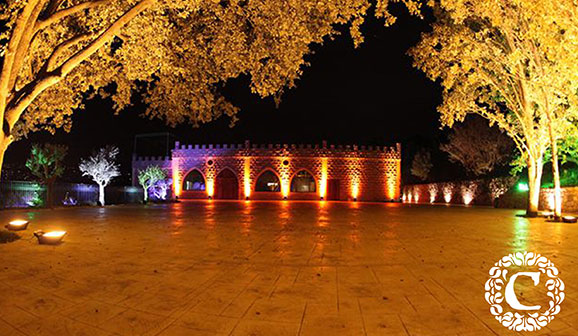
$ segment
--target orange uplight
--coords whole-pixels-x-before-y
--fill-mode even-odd
[[[178,198],[181,194],[181,183],[179,175],[179,167],[178,160],[177,158],[173,158],[172,163],[172,173],[173,187],[174,195]]]
[[[243,176],[244,184],[244,194],[246,199],[250,198],[251,193],[251,189],[250,168],[250,158],[245,158],[244,163],[244,178]]]
[[[352,186],[352,196],[354,200],[357,200],[359,193],[359,185],[356,183],[355,182]]]
[[[212,178],[211,179],[207,179],[206,188],[207,196],[211,198],[214,196],[214,182]]]
[[[452,198],[452,194],[451,191],[444,191],[444,199],[446,203],[449,203],[450,202]]]
[[[399,198],[401,182],[401,161],[396,159],[392,165],[391,159],[387,161],[386,170],[386,195],[388,199],[393,200]],[[387,167],[390,167],[393,166],[393,170],[388,170]]]
[[[465,205],[469,205],[473,200],[473,196],[471,192],[465,192],[463,196],[463,201]]]
[[[326,195],[327,185],[327,179],[328,163],[328,159],[326,158],[322,158],[321,161],[321,176],[319,184],[319,194],[322,199],[324,199]]]

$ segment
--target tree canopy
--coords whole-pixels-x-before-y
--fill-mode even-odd
[[[548,147],[576,132],[573,123],[578,114],[578,63],[576,59],[578,48],[575,40],[578,35],[578,6],[572,1],[544,0],[472,0],[435,1],[438,20],[434,25],[431,32],[424,34],[418,45],[410,51],[416,66],[423,71],[433,80],[439,80],[443,88],[443,102],[438,108],[443,124],[450,127],[470,113],[477,114],[489,120],[491,126],[496,124],[512,138],[528,167],[532,213],[537,210],[539,183],[541,177],[543,156]]]
[[[130,104],[133,93],[137,91],[143,95],[147,106],[145,115],[150,118],[160,118],[172,125],[183,122],[200,124],[226,114],[234,120],[238,110],[220,94],[219,89],[227,80],[243,74],[249,77],[252,91],[262,97],[280,97],[285,89],[293,88],[307,63],[303,57],[310,53],[313,44],[319,44],[337,34],[336,25],[349,25],[355,45],[363,40],[359,28],[371,4],[369,0],[331,1],[303,0],[267,0],[263,1],[241,0],[91,0],[87,1],[39,0],[9,0],[1,9],[1,19],[7,22],[8,30],[2,34],[3,69],[0,90],[0,112],[5,115],[4,131],[15,138],[39,129],[71,128],[71,113],[81,105],[86,93],[111,94],[117,111]],[[380,0],[375,3],[377,16],[384,17],[387,25],[395,20],[387,11],[389,3],[397,0]],[[420,5],[410,0],[402,0],[416,14]],[[114,87],[109,90],[101,90],[112,82]]]

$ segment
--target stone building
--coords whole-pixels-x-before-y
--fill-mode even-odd
[[[233,145],[182,145],[177,141],[170,157],[133,157],[133,184],[137,184],[137,171],[151,165],[157,165],[167,170],[173,182],[173,195],[183,199],[194,199],[213,198],[217,199],[296,200],[320,200],[398,201],[400,196],[401,147],[398,143],[395,147],[351,146],[328,146],[326,142],[321,145],[254,145],[247,141],[243,144]]]

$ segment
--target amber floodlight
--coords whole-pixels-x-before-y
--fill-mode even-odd
[[[29,222],[25,220],[14,220],[5,225],[6,229],[10,230],[11,231],[17,231],[26,230],[28,226]]]
[[[37,231],[33,234],[37,237],[39,244],[44,244],[55,245],[60,243],[67,232],[65,231],[51,231],[47,232],[41,231]]]

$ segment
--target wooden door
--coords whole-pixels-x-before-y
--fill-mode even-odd
[[[232,171],[228,169],[225,169],[219,173],[216,179],[215,199],[238,199],[239,191],[238,182],[236,177]]]
[[[338,179],[328,179],[327,184],[327,200],[340,200],[340,180]]]

